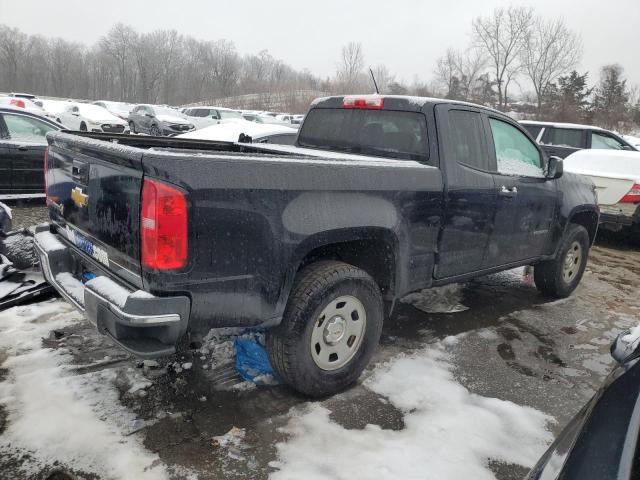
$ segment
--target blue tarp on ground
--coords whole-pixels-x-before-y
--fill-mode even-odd
[[[237,338],[234,343],[236,355],[236,370],[244,380],[250,381],[259,385],[266,383],[258,377],[265,375],[269,375],[274,376],[274,372],[270,364],[267,352],[264,347],[256,339],[250,338]]]

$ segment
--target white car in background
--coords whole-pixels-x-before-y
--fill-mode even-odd
[[[128,126],[127,122],[117,117],[104,108],[97,105],[80,103],[70,103],[59,115],[61,123],[71,130],[112,133],[128,133]]]
[[[618,231],[625,227],[630,227],[640,234],[640,152],[635,151],[586,149],[577,151],[564,159],[563,164],[564,170],[570,172],[590,177],[595,185],[600,211],[600,226],[609,230]]]
[[[4,96],[0,97],[0,107],[5,107],[25,110],[25,111],[55,119],[55,117],[50,114],[32,100],[27,98]]]
[[[187,116],[190,122],[192,122],[196,129],[200,129],[212,125],[231,122],[241,121],[243,120],[242,115],[239,111],[221,107],[209,106],[199,106],[184,109],[183,114]]]
[[[179,135],[175,138],[181,138],[233,142],[248,142],[250,138],[251,143],[265,143],[283,145],[293,145],[297,136],[297,130],[287,126],[268,124],[260,124],[244,121],[212,125],[198,130]]]
[[[134,105],[129,103],[124,102],[108,101],[100,100],[102,101],[96,101],[91,104],[96,105],[104,108],[117,117],[127,122],[131,111],[134,107]]]
[[[640,150],[640,137],[636,136],[628,135],[621,135],[623,139],[624,139],[631,144]]]
[[[44,110],[50,118],[54,118],[58,123],[62,123],[61,121],[60,114],[69,106],[71,102],[69,101],[56,100],[40,99],[40,101]]]

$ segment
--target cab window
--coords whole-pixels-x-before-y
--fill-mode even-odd
[[[591,149],[604,149],[623,150],[625,149],[625,145],[616,139],[608,135],[594,132],[592,132]]]
[[[519,129],[508,123],[494,118],[490,118],[490,124],[496,156],[498,172],[505,175],[536,177],[544,177],[542,158],[540,152],[533,142],[523,133]]]
[[[446,155],[453,160],[458,163],[483,170],[490,170],[489,160],[484,135],[482,115],[476,112],[461,110],[450,110],[448,114],[448,126],[444,133],[445,139],[444,146]]]

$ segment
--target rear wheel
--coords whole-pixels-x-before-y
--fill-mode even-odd
[[[84,131],[85,132],[87,131],[87,127],[85,123],[83,121],[80,125],[80,131]]]
[[[307,266],[298,276],[287,305],[281,324],[267,332],[267,347],[272,366],[286,383],[299,392],[315,397],[330,395],[341,391],[356,381],[370,360],[378,343],[383,323],[383,303],[379,287],[367,273],[351,265],[335,261],[322,261]]]
[[[536,264],[534,268],[534,278],[537,288],[544,293],[559,298],[567,297],[573,292],[579,283],[586,267],[590,245],[588,232],[582,225],[570,224],[560,247],[558,254],[555,259]]]

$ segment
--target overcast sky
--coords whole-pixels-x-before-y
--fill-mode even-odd
[[[0,22],[20,29],[28,33],[55,36],[88,44],[94,42],[116,22],[123,22],[142,32],[157,29],[174,29],[201,39],[213,40],[223,38],[232,40],[240,53],[255,53],[264,49],[298,69],[307,68],[317,75],[326,76],[334,73],[342,45],[352,40],[362,42],[367,65],[385,64],[401,79],[410,83],[416,74],[423,79],[431,79],[436,59],[450,46],[463,49],[470,41],[470,25],[473,17],[486,14],[496,7],[509,4],[534,6],[540,15],[563,17],[568,25],[581,34],[584,44],[584,54],[580,70],[589,70],[593,82],[601,65],[616,62],[622,64],[631,84],[640,84],[640,0],[535,0],[531,1],[473,0],[390,0],[386,1],[308,0],[187,0],[119,1],[98,2],[73,0],[38,1],[34,0],[0,0]]]

